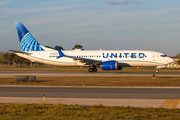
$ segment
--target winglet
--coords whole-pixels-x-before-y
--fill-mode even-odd
[[[56,46],[56,47],[59,53],[59,56],[55,59],[58,59],[65,56],[65,54],[61,51],[57,45]]]

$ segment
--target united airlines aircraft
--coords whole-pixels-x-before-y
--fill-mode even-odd
[[[61,50],[56,46],[57,50],[50,49],[40,45],[32,35],[21,22],[16,22],[15,25],[16,25],[17,31],[19,38],[20,44],[22,51],[9,50],[21,57],[28,59],[33,62],[38,62],[46,64],[54,65],[59,66],[85,66],[89,67],[88,71],[91,72],[97,72],[97,68],[101,68],[103,70],[122,70],[124,66],[125,67],[146,66],[150,67],[154,66],[155,67],[162,66],[170,63],[173,62],[173,59],[162,53],[153,51],[135,50],[83,50],[79,49],[73,50],[67,50],[63,51]]]

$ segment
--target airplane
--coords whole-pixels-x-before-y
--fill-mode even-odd
[[[23,51],[9,50],[9,51],[13,52],[19,56],[28,59],[33,62],[38,62],[51,65],[60,66],[82,66],[89,67],[88,71],[91,72],[97,72],[97,68],[101,68],[103,70],[122,70],[124,66],[125,67],[154,67],[163,66],[173,62],[174,60],[166,55],[162,53],[153,51],[137,50],[85,50],[81,49],[69,50],[61,50],[56,46],[57,50],[54,50],[43,46],[38,43],[37,41],[27,29],[21,22],[15,22],[16,27],[20,43],[21,49]],[[155,72],[159,72],[158,68]]]

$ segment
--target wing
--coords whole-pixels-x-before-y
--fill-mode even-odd
[[[101,64],[102,61],[98,60],[91,59],[78,57],[70,56],[65,55],[65,57],[72,58],[73,60],[81,62],[85,64],[86,65],[93,65],[91,64],[97,65]]]
[[[97,65],[98,65],[102,63],[102,61],[101,60],[97,60],[85,58],[77,57],[65,55],[56,45],[56,47],[59,53],[59,56],[56,58],[58,59],[62,57],[66,57],[71,58],[76,61],[78,61],[84,63],[86,65],[94,65],[92,64]]]

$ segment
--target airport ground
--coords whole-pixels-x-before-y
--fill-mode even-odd
[[[136,68],[131,69],[127,68],[122,71],[115,71],[115,73],[108,71],[103,71],[99,70],[99,72],[89,74],[85,68],[80,69],[78,68],[58,68],[53,67],[47,68],[42,67],[38,68],[16,67],[0,68],[0,88],[1,90],[0,95],[0,119],[5,119],[18,118],[22,119],[26,118],[31,119],[79,119],[178,119],[180,111],[180,100],[179,96],[180,90],[180,81],[179,69],[162,69],[154,78],[153,75],[154,68],[149,69],[145,68],[136,69]],[[37,82],[15,82],[13,76],[21,73],[22,76],[27,74],[32,75],[37,75]],[[67,93],[69,97],[60,95],[63,93]],[[44,92],[46,94],[46,98],[44,102],[43,96]],[[53,93],[61,96],[49,96]],[[77,97],[78,93],[86,96]],[[173,109],[164,109],[166,108],[175,108]],[[33,95],[35,94],[40,94],[37,96]],[[7,74],[4,76],[1,74]],[[71,94],[71,91],[75,93]],[[26,96],[20,96],[24,94]],[[94,96],[100,96],[98,98]]]
[[[74,76],[68,75],[70,76],[66,76],[48,77],[37,77],[36,80],[38,82],[16,82],[14,78],[15,77],[6,77],[0,78],[0,85],[26,85],[45,86],[86,86],[84,87],[91,86],[118,86],[120,87],[125,86],[123,87],[129,86],[136,87],[134,86],[149,87],[180,87],[180,77],[172,76],[155,76],[157,77],[149,76],[94,76]]]
[[[93,106],[86,106],[70,105],[56,104],[58,105],[48,104],[0,104],[0,118],[1,120],[14,119],[12,120],[18,119],[35,120],[33,119],[44,120],[59,120],[57,119],[65,120],[69,119],[78,120],[82,119],[83,120],[118,120],[116,119],[130,120],[134,119],[141,120],[150,120],[154,119],[163,120],[178,120],[180,117],[180,111],[179,109],[175,109],[155,108],[133,108],[129,106],[130,107],[109,107],[101,105],[101,104]]]

